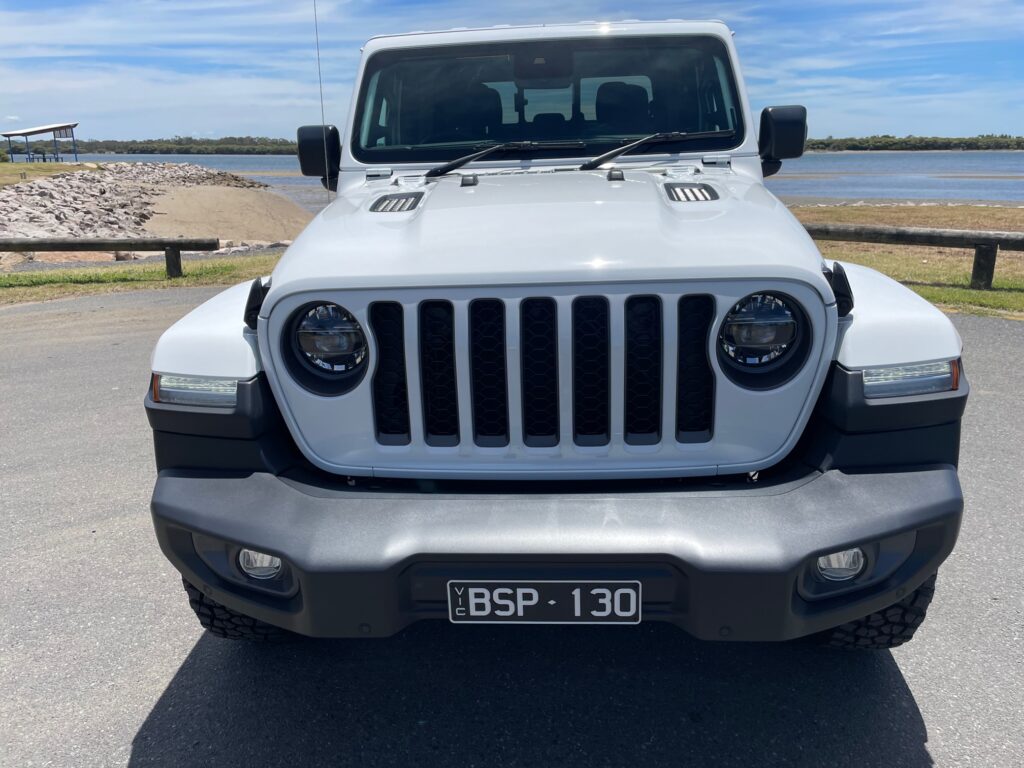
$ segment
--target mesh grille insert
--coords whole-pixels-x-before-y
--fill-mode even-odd
[[[625,399],[624,420],[625,442],[635,445],[650,445],[660,442],[661,431],[662,371],[662,315],[660,298],[653,296],[634,296],[627,300],[625,307]]]
[[[378,348],[378,362],[372,385],[375,422],[378,442],[388,445],[405,445],[411,441],[405,356],[403,307],[395,302],[377,302],[370,305],[369,311],[370,323]]]
[[[495,299],[477,299],[470,304],[469,317],[472,406],[475,443],[483,447],[497,447],[509,445],[505,316],[505,307],[502,301]]]
[[[586,446],[607,445],[610,438],[610,389],[609,302],[604,296],[588,296],[575,299],[572,306],[573,370],[573,409],[574,439],[577,445]]]
[[[520,308],[520,328],[522,404],[524,443],[531,447],[547,447],[557,445],[559,441],[557,304],[552,298],[530,298],[523,301]]]
[[[454,333],[454,309],[449,301],[433,300],[421,303],[419,308],[420,334],[420,371],[422,394],[425,440],[430,446],[456,446],[459,442],[458,403],[455,364]]]
[[[714,415],[714,375],[708,357],[708,339],[715,312],[714,298],[703,294],[680,298],[678,310],[678,349],[677,412],[676,416],[677,440],[684,443],[707,442],[712,438]]]

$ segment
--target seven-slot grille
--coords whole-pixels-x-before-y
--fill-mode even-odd
[[[511,443],[513,414],[518,418],[523,445],[533,448],[556,446],[567,440],[580,447],[608,445],[617,433],[628,446],[656,445],[669,438],[685,444],[710,441],[714,418],[714,378],[707,351],[715,309],[713,297],[701,294],[669,298],[655,295],[635,295],[613,304],[604,295],[577,296],[561,320],[555,298],[533,297],[512,301],[483,297],[458,306],[447,300],[424,300],[413,313],[392,301],[374,302],[368,312],[379,358],[372,383],[373,412],[379,444],[406,445],[411,441],[409,397],[419,398],[423,438],[428,446],[452,447],[468,440],[482,448],[503,448]],[[460,390],[456,359],[457,323],[465,322],[469,386]],[[571,435],[563,434],[560,403],[566,386],[571,393]],[[418,363],[418,391],[411,391],[405,361]],[[514,336],[518,341],[518,359],[510,362],[507,341]],[[621,382],[613,382],[615,354],[622,354]],[[405,343],[414,338],[419,346],[407,358]],[[616,391],[623,398],[622,409],[612,406]],[[666,327],[674,330],[667,338],[676,341],[669,350],[666,343]],[[674,434],[664,434],[663,423],[675,425]],[[562,355],[570,355],[568,367],[559,366]],[[559,349],[560,339],[572,349]],[[674,390],[666,397],[666,381]],[[512,321],[517,334],[508,333]],[[675,375],[666,376],[670,364]],[[612,334],[621,334],[618,345]]]

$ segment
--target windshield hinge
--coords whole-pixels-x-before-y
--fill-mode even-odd
[[[367,169],[366,174],[366,180],[369,181],[389,178],[393,175],[393,171],[389,168],[376,167]]]
[[[731,156],[727,155],[707,155],[702,157],[702,163],[704,166],[719,167],[731,167]]]

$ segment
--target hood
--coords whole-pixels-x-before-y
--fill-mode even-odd
[[[608,172],[543,171],[479,174],[475,185],[465,184],[459,175],[425,183],[422,178],[368,182],[347,191],[313,220],[285,254],[275,271],[265,312],[284,294],[333,289],[469,286],[744,278],[792,279],[813,285],[829,303],[832,294],[822,275],[822,259],[808,235],[787,209],[756,180],[728,169],[684,170],[672,173],[626,170],[621,181],[610,181]],[[702,183],[712,187],[719,199],[682,202],[671,198],[664,185],[675,183]],[[414,211],[378,212],[371,210],[383,195],[422,192]]]

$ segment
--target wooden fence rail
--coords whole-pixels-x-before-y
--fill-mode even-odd
[[[971,289],[991,289],[999,249],[1011,251],[1024,251],[1024,232],[1010,232],[938,229],[828,224],[806,224],[805,228],[814,240],[823,240],[957,248],[973,248],[975,252],[971,280]]]
[[[175,278],[182,276],[181,252],[186,251],[213,251],[219,249],[220,245],[218,239],[206,238],[125,238],[103,239],[81,238],[0,238],[0,252],[52,252],[56,251],[79,252],[114,251],[164,252],[167,277]]]
[[[823,240],[957,248],[974,248],[975,254],[970,287],[977,289],[991,289],[999,249],[1011,251],[1024,251],[1024,232],[1008,232],[827,224],[806,224],[807,231],[815,240]],[[66,251],[73,252],[100,251],[164,251],[168,277],[182,276],[181,251],[213,251],[219,248],[219,240],[208,238],[136,238],[94,239],[56,238],[46,239],[24,238],[0,238],[0,252]]]

